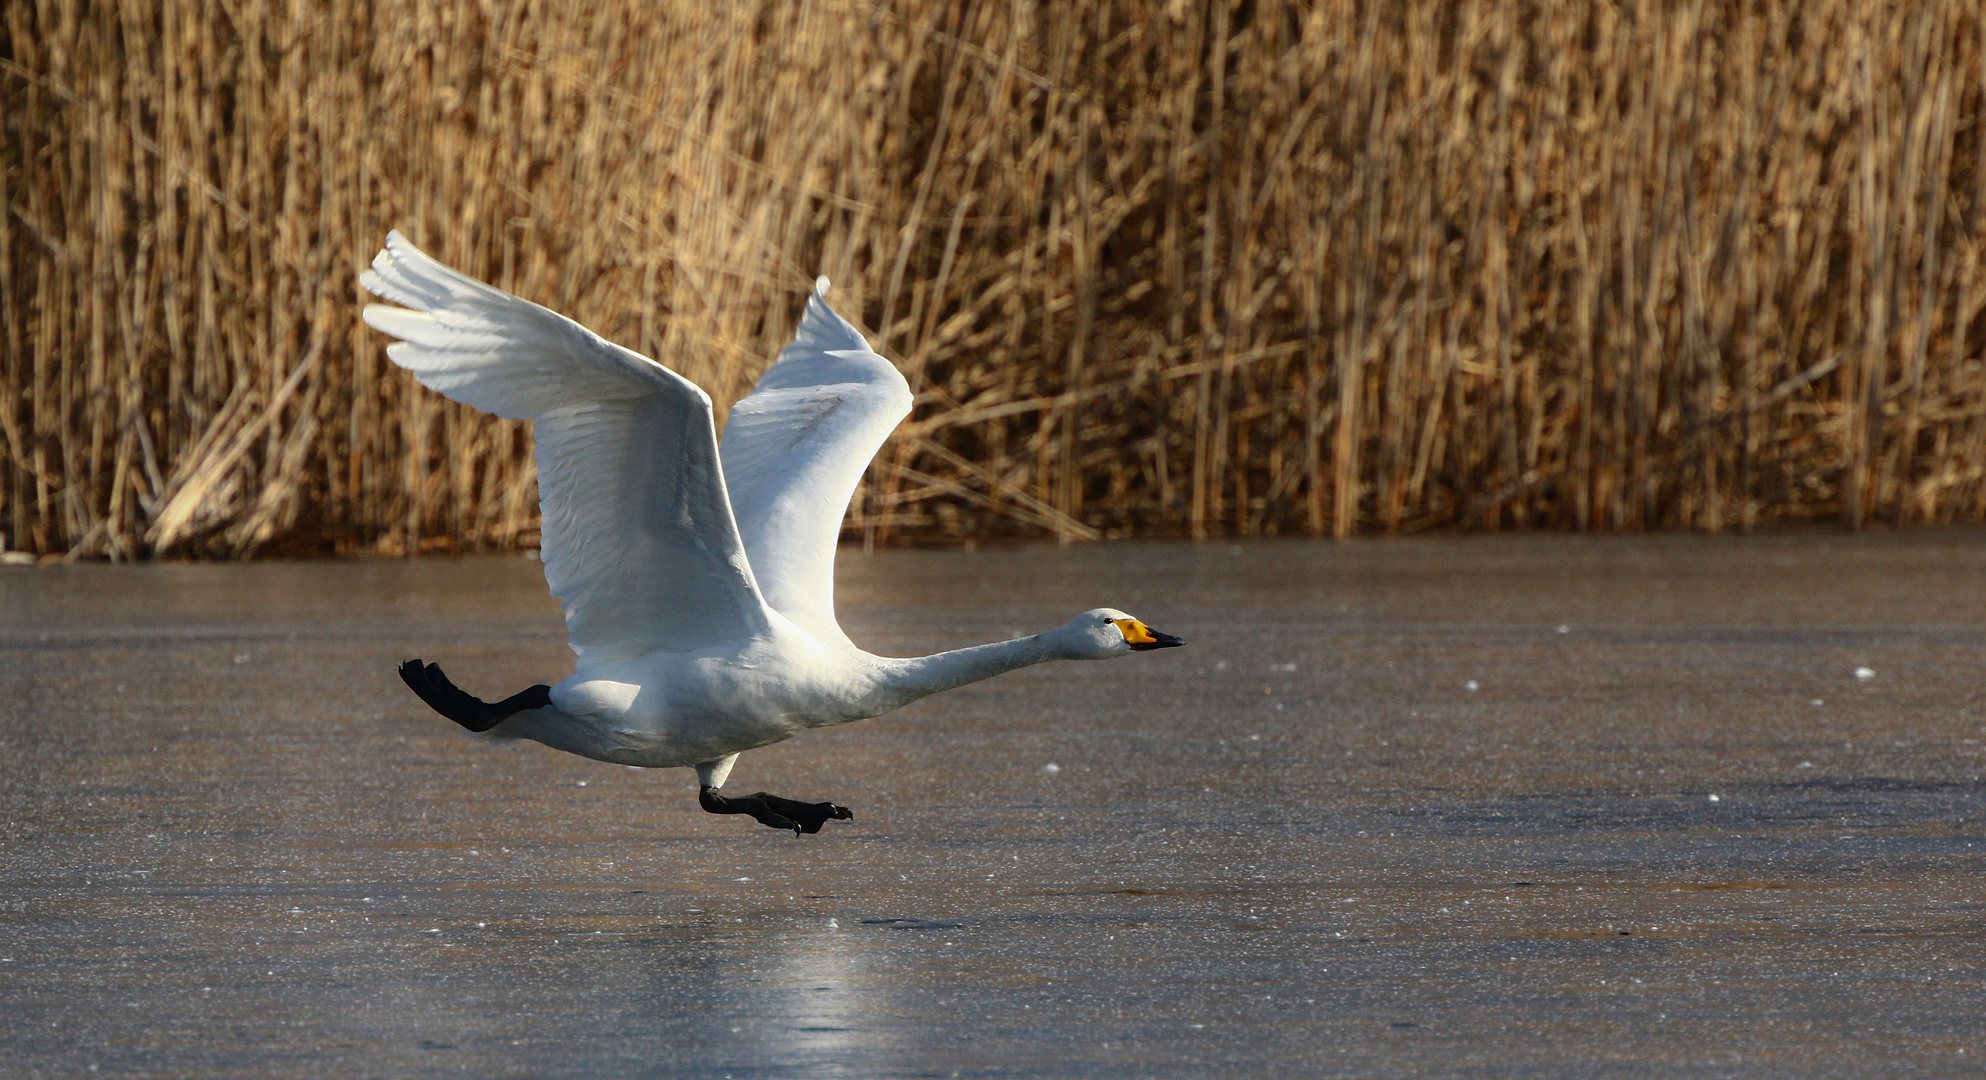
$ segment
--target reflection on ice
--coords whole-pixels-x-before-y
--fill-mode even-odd
[[[848,1059],[853,1051],[878,1049],[875,1029],[862,1022],[888,1010],[884,987],[871,982],[855,935],[826,929],[785,934],[768,943],[774,952],[767,962],[766,998],[769,1015],[760,1041],[765,1052],[776,1061],[825,1064]]]

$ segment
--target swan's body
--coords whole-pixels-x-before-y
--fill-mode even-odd
[[[720,647],[684,653],[657,651],[638,658],[583,667],[549,692],[553,707],[518,713],[494,730],[599,760],[648,767],[695,766],[786,739],[807,729],[850,722],[886,713],[931,693],[1041,661],[1065,658],[1039,637],[913,660],[876,657],[851,646],[823,643],[791,623],[777,619],[767,635],[730,648]]]
[[[451,270],[420,252],[395,231],[360,282],[368,291],[406,306],[368,305],[365,322],[398,338],[387,354],[425,385],[480,410],[535,421],[546,577],[564,610],[577,667],[572,677],[491,705],[456,690],[435,666],[408,662],[401,675],[431,706],[475,731],[536,742],[599,760],[646,767],[696,766],[707,810],[751,813],[767,824],[816,831],[809,806],[832,818],[849,816],[840,808],[757,795],[729,801],[716,794],[738,753],[814,728],[876,716],[942,690],[1050,659],[1098,659],[1180,643],[1113,609],[1095,609],[1044,635],[911,659],[884,658],[859,650],[833,616],[833,561],[842,518],[864,468],[912,403],[903,376],[825,303],[825,278],[810,299],[795,340],[732,412],[719,450],[709,396],[680,376],[550,311]]]

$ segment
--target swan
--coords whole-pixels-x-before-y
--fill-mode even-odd
[[[542,520],[541,556],[549,587],[561,604],[576,662],[571,677],[488,703],[452,685],[437,664],[408,660],[398,670],[408,687],[434,710],[472,731],[504,739],[527,739],[596,760],[650,768],[694,767],[704,811],[748,815],[767,826],[808,834],[853,812],[835,803],[720,792],[740,753],[816,728],[875,717],[935,693],[1050,660],[1098,660],[1184,644],[1116,608],[1092,608],[1045,634],[913,658],[882,657],[860,650],[839,627],[833,606],[833,566],[842,519],[862,472],[913,403],[905,378],[827,304],[827,278],[817,279],[794,339],[731,412],[719,443],[709,396],[686,378],[549,310],[446,267],[392,231],[359,285],[388,303],[366,305],[363,322],[393,338],[387,357],[426,387],[484,412],[534,423]]]

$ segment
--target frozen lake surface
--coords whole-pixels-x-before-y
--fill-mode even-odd
[[[692,773],[606,766],[531,745],[490,746],[426,709],[394,677],[397,661],[420,655],[490,699],[570,671],[558,610],[527,558],[0,570],[0,1076],[256,1077],[1810,1076],[1978,1074],[1986,1032],[1986,533],[1849,536],[1815,531],[1753,538],[1472,537],[1343,544],[1147,544],[841,556],[843,622],[865,647],[904,655],[1046,629],[1095,604],[1121,607],[1190,642],[1187,649],[1032,669],[743,756],[729,788],[843,802],[857,817],[805,838],[698,811]]]

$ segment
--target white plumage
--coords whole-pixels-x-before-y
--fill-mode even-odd
[[[1095,609],[1044,635],[908,660],[878,657],[856,649],[837,624],[833,602],[833,562],[841,521],[864,468],[913,403],[903,376],[827,305],[824,277],[810,297],[795,339],[731,413],[719,448],[709,396],[681,376],[554,313],[441,265],[394,231],[360,282],[369,292],[404,306],[368,305],[363,320],[397,339],[386,354],[425,386],[487,413],[534,420],[542,511],[542,555],[550,589],[561,602],[577,663],[572,677],[490,706],[453,688],[435,666],[409,662],[401,676],[437,710],[469,727],[627,765],[698,767],[706,810],[749,813],[765,824],[811,832],[847,810],[764,795],[728,799],[716,794],[738,752],[815,727],[874,716],[940,690],[1049,659],[1096,659],[1179,644],[1116,609]]]
[[[822,640],[847,642],[835,618],[833,602],[833,560],[843,518],[862,473],[892,430],[909,413],[913,398],[903,376],[826,303],[827,279],[819,278],[794,341],[783,350],[749,395],[732,407],[721,442],[722,471],[745,548],[767,603]]]

